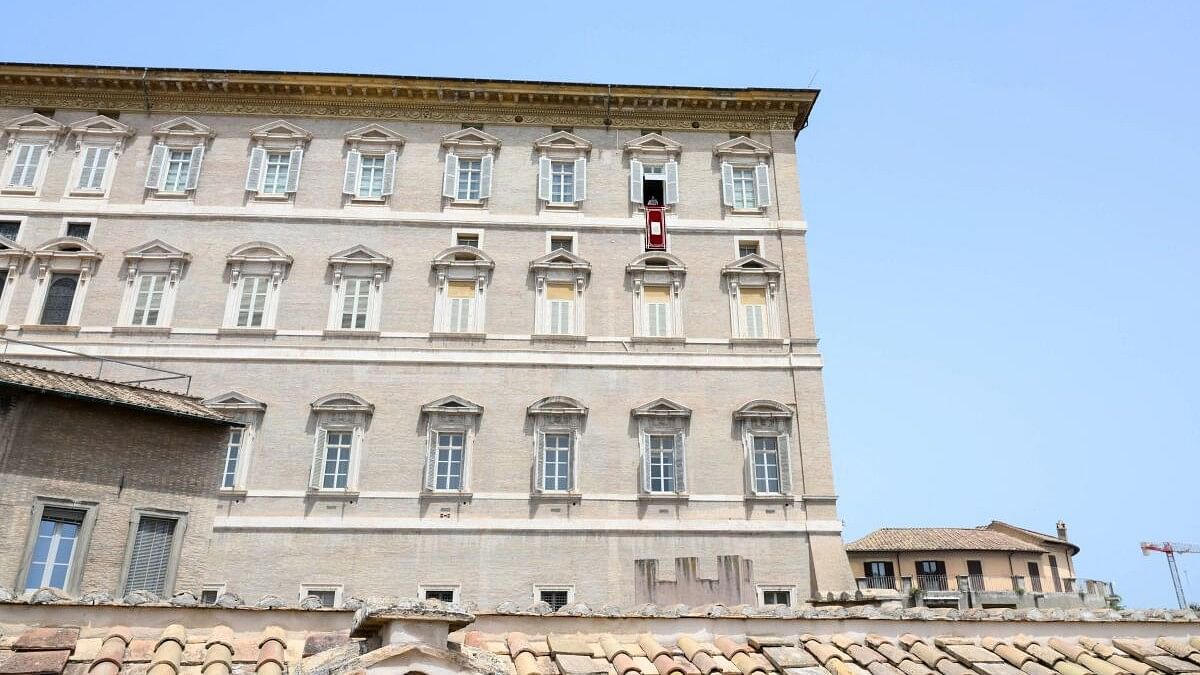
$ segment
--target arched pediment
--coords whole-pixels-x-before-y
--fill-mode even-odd
[[[89,241],[76,237],[59,237],[45,242],[36,249],[34,253],[88,253],[93,254],[97,257],[103,256]]]
[[[652,401],[632,409],[631,414],[636,417],[691,417],[692,410],[678,403],[666,398],[659,398]]]
[[[311,409],[315,412],[344,413],[373,413],[374,405],[354,394],[343,392],[324,395],[311,403]]]
[[[219,410],[245,410],[264,411],[268,404],[236,391],[230,391],[223,394],[206,399],[202,401],[205,406]]]
[[[790,419],[793,415],[792,410],[784,404],[773,400],[759,399],[748,402],[734,411],[734,419]]]
[[[19,252],[25,254],[29,252],[22,247],[15,241],[6,237],[0,236],[0,252],[9,252],[7,253]]]
[[[257,241],[238,246],[227,255],[227,260],[231,262],[238,261],[249,261],[282,262],[290,265],[294,259],[277,246],[268,242]]]
[[[666,252],[653,251],[641,254],[634,258],[627,266],[627,271],[631,272],[636,271],[659,270],[685,272],[687,267],[678,257]]]
[[[454,246],[443,250],[436,255],[433,260],[433,265],[459,263],[477,266],[484,266],[490,269],[494,267],[494,260],[480,249],[472,246]]]
[[[528,415],[562,415],[587,416],[588,408],[574,398],[562,396],[552,396],[541,399],[527,408]]]

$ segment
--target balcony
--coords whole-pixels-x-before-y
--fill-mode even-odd
[[[885,590],[897,590],[896,580],[896,576],[868,576],[866,577],[861,577],[857,579],[857,587],[860,589]]]
[[[916,583],[916,587],[923,591],[949,591],[949,586],[948,577],[944,574],[934,574],[930,575],[918,575],[915,577]]]

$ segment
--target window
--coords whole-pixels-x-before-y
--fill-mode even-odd
[[[43,144],[19,143],[12,152],[14,158],[8,182],[8,187],[25,188],[34,188],[39,174],[39,168],[46,150],[47,146]]]
[[[25,582],[26,590],[35,590],[42,587],[66,589],[72,580],[70,578],[86,513],[80,510],[45,507],[42,512]]]
[[[917,587],[923,590],[942,591],[950,590],[944,561],[936,560],[928,560],[926,561],[918,561],[916,565],[917,579],[916,577]]]
[[[874,589],[892,589],[896,588],[896,582],[893,563],[889,561],[869,561],[864,563],[864,569],[866,580],[866,587]]]
[[[632,410],[632,415],[637,419],[641,450],[641,475],[642,493],[649,495],[681,494],[686,492],[685,480],[686,476],[684,458],[686,430],[691,414],[689,409],[668,399],[660,398]]]
[[[157,326],[168,276],[164,274],[143,274],[138,276],[137,287],[137,293],[131,325],[146,326]]]
[[[282,194],[287,192],[287,187],[290,170],[290,153],[278,152],[270,152],[265,154],[266,164],[261,191],[266,194]]]
[[[202,605],[208,606],[215,605],[222,591],[217,588],[205,588],[201,590],[199,602]]]
[[[1063,585],[1059,570],[1057,558],[1053,555],[1049,555],[1049,564],[1052,575],[1053,585],[1054,583],[1055,592],[1063,592]]]
[[[332,281],[330,307],[327,329],[335,331],[378,331],[381,311],[380,300],[382,284],[392,265],[392,259],[362,245],[357,245],[329,257]]]
[[[43,306],[40,323],[44,325],[68,325],[79,280],[79,274],[52,274]]]
[[[423,587],[423,595],[424,599],[431,599],[446,603],[452,603],[457,602],[457,588],[439,588]]]
[[[687,269],[678,258],[665,252],[649,252],[636,257],[626,268],[634,293],[634,337],[673,338],[682,337],[682,311],[680,294]]]
[[[448,283],[449,313],[449,323],[448,330],[452,332],[471,332],[471,316],[475,298],[475,283],[470,281],[452,281]]]
[[[363,440],[366,428],[375,407],[363,399],[350,393],[337,393],[327,395],[313,402],[310,407],[316,420],[313,460],[309,480],[309,488],[315,490],[354,492],[357,488],[358,468],[363,452]]]
[[[1043,589],[1040,572],[1040,566],[1038,562],[1031,561],[1027,563],[1028,574],[1031,588],[1033,592],[1039,593],[1043,592]]]
[[[388,128],[372,123],[346,133],[345,140],[349,146],[343,183],[343,193],[353,200],[363,200],[380,203],[393,194],[398,151],[405,141],[403,137]]]
[[[152,131],[157,141],[153,148],[148,166],[145,184],[146,188],[166,195],[181,196],[197,188],[207,142],[215,135],[210,128],[187,117],[179,117],[155,126]]]
[[[985,586],[981,560],[967,560],[966,562],[968,577],[968,586],[969,590],[978,592],[985,590]]]
[[[367,309],[372,279],[362,278],[352,278],[345,280],[346,288],[343,301],[341,324],[341,329],[365,329],[367,324]]]
[[[87,221],[68,221],[66,225],[66,229],[65,236],[83,239],[89,239],[92,227],[92,223]]]
[[[103,191],[105,186],[105,179],[113,147],[95,146],[88,146],[83,149],[82,166],[77,186],[79,190],[88,191]]]
[[[358,185],[357,195],[361,198],[378,198],[383,196],[384,180],[385,157],[381,155],[367,155],[362,157]]]
[[[475,233],[458,232],[455,237],[455,246],[468,246],[478,248],[480,247],[480,235]]]
[[[643,334],[650,337],[664,337],[672,335],[670,305],[671,289],[667,287],[652,286],[644,288],[643,293],[646,313]]]
[[[549,604],[552,611],[557,611],[572,602],[574,593],[573,588],[567,587],[538,587],[536,596],[539,601]]]
[[[534,149],[539,152],[538,171],[538,199],[546,204],[563,207],[577,206],[586,199],[587,173],[587,158],[591,149],[591,143],[567,130],[560,130],[534,141]]]
[[[323,585],[302,585],[300,591],[300,601],[308,597],[314,597],[320,601],[321,607],[328,608],[333,608],[338,606],[340,602],[341,590],[341,586]]]
[[[649,475],[649,492],[654,493],[675,492],[675,467],[676,463],[675,450],[675,435],[650,434],[647,439],[648,449]]]
[[[781,493],[778,445],[778,438],[771,436],[755,436],[753,440],[754,448],[754,479],[755,491],[759,493]]]
[[[177,519],[142,515],[136,521],[125,586],[125,593],[137,590],[149,591],[161,597],[165,595],[168,589],[168,576],[171,570],[177,523]]]
[[[542,470],[543,479],[541,489],[546,492],[565,491],[570,490],[571,460],[571,433],[548,433],[543,435]]]
[[[167,152],[166,171],[161,190],[168,192],[182,192],[188,189],[188,179],[191,171],[192,161],[192,150],[172,149]]]
[[[791,606],[791,601],[792,593],[790,589],[760,588],[761,604],[765,606],[779,605],[786,606]]]
[[[260,328],[265,325],[264,321],[270,278],[265,276],[244,276],[239,279],[239,300],[236,327]]]
[[[457,180],[456,199],[463,200],[476,200],[481,199],[482,159],[473,159],[459,158],[457,164]]]
[[[766,336],[766,288],[739,288],[738,293],[743,315],[743,337],[752,338],[762,338]]]
[[[441,251],[432,261],[436,282],[433,333],[477,334],[485,330],[486,289],[495,265],[492,259],[478,249],[455,246]]]
[[[773,150],[769,146],[745,136],[737,136],[714,146],[714,153],[721,161],[722,201],[725,206],[734,211],[760,211],[771,205],[770,171],[767,163]]]
[[[260,197],[280,199],[298,191],[299,180],[305,145],[311,140],[311,133],[285,120],[278,120],[251,129],[250,138],[255,144],[251,151],[244,189]]]
[[[749,255],[761,255],[760,247],[761,248],[760,241],[755,239],[741,239],[737,241],[737,257],[740,258]]]
[[[551,183],[550,202],[554,204],[566,204],[575,202],[575,175],[574,162],[554,161],[551,165]]]
[[[238,475],[238,464],[240,460],[244,434],[244,430],[240,428],[232,428],[229,434],[223,469],[221,487],[227,489],[236,488]]]
[[[732,206],[736,209],[752,209],[757,208],[754,174],[753,168],[736,167],[732,171],[733,199]]]
[[[550,252],[561,250],[570,252],[574,252],[574,235],[551,235],[550,238],[549,248]]]
[[[590,276],[591,264],[565,247],[574,241],[570,236],[560,236],[558,247],[548,241],[550,252],[531,261],[529,268],[534,278],[535,295],[534,336],[558,335],[582,337],[585,333],[585,290]]]
[[[664,206],[679,203],[678,164],[675,160],[642,161],[630,159],[630,200],[639,205]]]
[[[321,485],[322,489],[347,489],[352,446],[352,431],[326,431],[325,436],[324,449],[325,447],[324,467]]]
[[[13,241],[17,240],[22,223],[18,220],[2,220],[0,223],[0,236],[1,236]]]
[[[572,334],[572,320],[574,312],[573,303],[574,305],[575,287],[571,284],[548,284],[546,293],[549,306],[549,334]]]
[[[436,477],[435,490],[442,490],[457,491],[462,489],[463,468],[465,445],[465,433],[453,433],[439,432],[437,436],[436,449]]]

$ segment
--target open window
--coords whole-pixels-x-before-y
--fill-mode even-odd
[[[347,147],[343,186],[343,192],[351,203],[382,204],[393,194],[398,154],[406,140],[403,136],[381,125],[372,123],[348,132],[345,137]]]
[[[490,197],[495,156],[501,144],[500,139],[477,128],[466,128],[442,137],[442,145],[445,151],[442,195],[452,203],[456,205],[481,205]]]
[[[762,214],[772,203],[772,194],[769,164],[772,152],[771,147],[745,136],[739,136],[714,146],[714,154],[721,164],[722,203],[730,214]]]
[[[157,239],[125,251],[125,288],[118,325],[132,327],[170,327],[176,294],[180,279],[191,258],[190,254]]]
[[[538,198],[546,206],[552,208],[578,208],[587,197],[587,165],[592,143],[566,130],[555,132],[534,141],[534,149],[539,153],[538,164],[539,171]]]
[[[56,149],[66,128],[60,123],[36,112],[15,118],[6,123],[3,129],[5,140],[5,159],[0,177],[0,194],[37,196],[45,177],[49,158]]]
[[[48,326],[78,326],[87,292],[96,269],[103,256],[95,247],[83,240],[67,237],[61,237],[45,243],[33,252],[36,269],[35,289],[26,318],[27,326],[41,325]]]
[[[625,144],[625,151],[629,155],[630,177],[630,201],[638,205],[665,206],[677,204],[679,200],[679,185],[678,160],[682,147],[680,143],[667,138],[656,132],[651,132]]]

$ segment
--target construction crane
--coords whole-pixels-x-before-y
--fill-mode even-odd
[[[1180,609],[1188,609],[1188,607],[1175,558],[1176,554],[1200,553],[1200,546],[1169,542],[1154,543],[1150,542],[1142,542],[1140,546],[1144,556],[1149,556],[1153,552],[1160,552],[1166,555],[1171,576]]]

